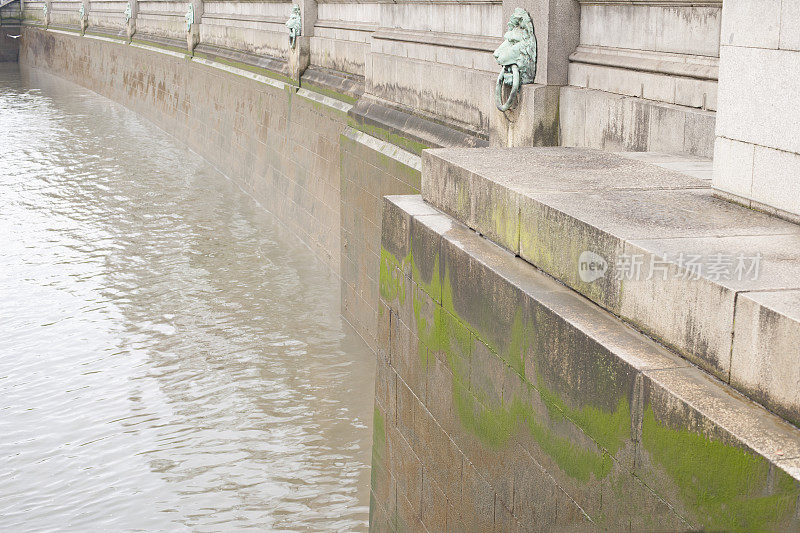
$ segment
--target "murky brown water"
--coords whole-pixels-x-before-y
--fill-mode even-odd
[[[208,164],[135,114],[97,95],[37,71],[23,73],[0,65],[0,531],[183,531],[232,531],[250,527],[268,530],[364,530],[367,522],[374,362],[365,345],[340,321],[338,283],[312,255],[246,195]]]

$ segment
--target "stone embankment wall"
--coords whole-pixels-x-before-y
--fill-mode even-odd
[[[297,87],[262,69],[261,73],[188,55],[164,48],[54,31],[23,27],[22,64],[52,72],[128,106],[166,130],[239,183],[304,242],[341,277],[343,308],[346,317],[374,349],[377,313],[381,196],[392,193],[419,192],[419,157],[356,129],[362,126],[346,114],[352,104]]]
[[[21,64],[55,73],[126,105],[162,127],[238,182],[311,248],[340,277],[343,315],[378,353],[371,514],[374,530],[710,529],[798,528],[800,438],[796,429],[515,256],[494,246],[523,211],[512,199],[469,175],[466,198],[455,189],[438,191],[457,207],[444,214],[418,196],[424,180],[420,155],[425,148],[558,144],[615,151],[655,151],[678,155],[703,168],[714,151],[721,27],[724,75],[746,53],[773,58],[793,53],[783,14],[775,47],[726,39],[722,1],[493,0],[473,2],[300,2],[304,28],[296,52],[288,48],[284,24],[292,6],[287,2],[194,2],[195,21],[187,28],[185,2],[131,0],[131,20],[124,19],[127,2],[112,0],[22,0]],[[493,92],[498,69],[490,53],[500,43],[513,8],[526,7],[535,22],[540,62],[534,84],[525,87],[518,109],[505,114],[494,109]],[[731,116],[720,125],[716,148],[728,154],[735,144],[754,157],[727,157],[725,165],[742,164],[756,191],[756,155],[769,148],[790,159],[791,145],[742,136]],[[760,330],[734,336],[734,350],[784,349],[788,334],[766,339]],[[717,162],[716,184],[733,195],[743,192],[724,180],[742,173]],[[738,90],[720,86],[720,112],[735,113]],[[445,167],[438,169],[443,184],[455,175]],[[87,17],[84,37],[78,12],[82,4]],[[470,231],[475,216],[486,231]],[[780,327],[795,331],[784,313]],[[764,24],[764,35],[774,34],[774,24]],[[748,378],[732,372],[731,383]]]
[[[800,476],[796,454],[800,452],[800,431],[617,319],[517,256],[502,249],[416,195],[385,199],[380,283],[381,301],[374,425],[371,522],[374,530],[481,531],[676,531],[702,529],[726,531],[788,531],[800,528]],[[423,195],[430,177],[424,168]]]
[[[20,35],[20,28],[21,16],[20,7],[18,2],[14,2],[0,7],[0,63],[5,62],[15,62],[18,60],[19,48],[19,38],[14,36]]]

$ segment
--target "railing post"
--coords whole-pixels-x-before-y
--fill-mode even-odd
[[[289,76],[299,84],[302,75],[310,64],[310,39],[313,35],[315,26],[317,19],[317,0],[295,0],[298,2],[292,6],[293,11],[296,5],[300,13],[300,34],[294,38],[293,45],[291,40],[287,38]]]
[[[187,41],[187,49],[192,55],[195,48],[200,42],[200,26],[202,22],[202,17],[204,13],[204,4],[203,0],[191,0],[187,5],[186,21]]]
[[[80,16],[79,24],[80,30],[81,35],[85,35],[85,33],[88,27],[88,20],[90,5],[90,0],[81,0],[81,5],[79,14]]]
[[[125,13],[126,21],[126,31],[129,42],[132,40],[137,30],[136,23],[138,15],[138,0],[128,0]]]
[[[51,17],[52,0],[45,0],[43,11],[44,11],[43,21],[44,27],[48,27],[50,23]]]

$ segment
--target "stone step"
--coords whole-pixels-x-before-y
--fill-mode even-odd
[[[480,530],[574,529],[643,530],[788,530],[800,527],[800,430],[683,359],[582,296],[423,201],[420,196],[389,196],[384,199],[380,280],[381,290],[376,407],[376,451],[373,456],[373,490],[382,519],[391,522],[392,505],[405,523],[420,519],[426,527],[436,514],[429,515],[425,494],[447,494],[447,523],[459,531],[459,520]]]
[[[679,160],[652,154],[616,154],[577,148],[520,148],[512,149],[440,149],[423,152],[422,194],[425,200],[605,308],[725,382],[794,423],[800,425],[800,333],[800,226],[716,198],[708,185],[708,162]]]

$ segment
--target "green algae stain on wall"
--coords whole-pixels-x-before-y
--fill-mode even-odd
[[[698,521],[708,527],[728,531],[776,531],[792,519],[800,491],[796,482],[783,471],[770,472],[770,466],[765,459],[752,455],[743,449],[710,439],[703,435],[689,430],[669,428],[656,419],[652,406],[647,406],[643,419],[642,444],[653,460],[661,466],[679,489],[683,501],[693,512]]]
[[[374,408],[373,421],[373,455],[377,455],[379,457],[383,458],[385,453],[386,439],[385,420],[378,408]]]
[[[388,302],[397,300],[401,305],[405,303],[405,291],[402,276],[403,271],[400,264],[392,253],[381,247],[380,267],[379,278],[379,294]],[[409,254],[408,259],[412,256]]]
[[[605,478],[611,470],[613,459],[606,451],[586,449],[550,427],[549,421],[565,419],[578,426],[592,439],[613,454],[630,438],[630,405],[622,398],[615,411],[610,413],[591,405],[573,409],[554,391],[547,388],[541,376],[537,376],[535,385],[525,378],[524,358],[536,333],[536,324],[524,322],[521,311],[515,314],[509,337],[508,347],[502,355],[492,348],[497,345],[459,315],[454,306],[449,268],[444,269],[444,280],[440,280],[438,254],[434,259],[433,273],[430,282],[423,281],[411,252],[401,261],[382,247],[380,277],[381,295],[389,302],[397,300],[401,305],[411,296],[420,358],[424,363],[427,350],[443,354],[452,375],[452,396],[456,414],[463,427],[489,449],[497,450],[506,445],[513,434],[525,429],[566,474],[581,481]],[[487,391],[470,389],[469,365],[474,354],[476,341],[484,342],[490,349],[491,353],[502,361],[528,391],[538,393],[548,412],[548,417],[537,416],[532,405],[517,395],[490,406]],[[401,273],[409,271],[421,291],[433,298],[441,294],[442,305],[435,305],[430,317],[424,314],[421,300],[412,289],[411,295],[406,294]]]
[[[525,364],[535,351],[543,353],[542,346],[537,346],[540,335],[548,325],[543,318],[525,319],[522,313],[516,313],[509,331],[492,333],[506,336],[508,348],[500,355],[487,335],[460,314],[454,304],[450,269],[446,265],[440,274],[438,254],[435,258],[430,281],[422,280],[411,250],[401,261],[383,247],[381,253],[381,294],[387,302],[403,303],[410,297],[420,354],[437,353],[442,355],[452,374],[452,396],[455,413],[462,426],[489,450],[498,450],[508,445],[511,437],[525,431],[566,475],[582,483],[609,478],[615,463],[614,456],[631,441],[631,407],[629,397],[620,398],[612,410],[589,404],[573,407],[553,385],[548,385],[532,360]],[[651,406],[644,412],[642,445],[654,464],[660,465],[677,489],[679,499],[698,523],[714,529],[737,531],[779,530],[782,524],[790,523],[800,494],[800,488],[790,476],[781,471],[770,472],[767,461],[734,446],[711,440],[693,431],[669,428],[656,420]],[[501,395],[501,401],[486,399],[497,396],[475,389],[470,372],[476,342],[483,342],[519,380],[520,393]],[[598,390],[613,390],[615,378],[612,368],[601,368],[604,363],[598,359],[595,369]],[[577,427],[597,445],[588,447],[565,434],[563,420]],[[537,411],[530,399],[538,399],[545,409]],[[403,277],[407,272],[413,280],[412,285]],[[612,481],[612,490],[622,489]],[[441,305],[434,303],[440,295]]]

